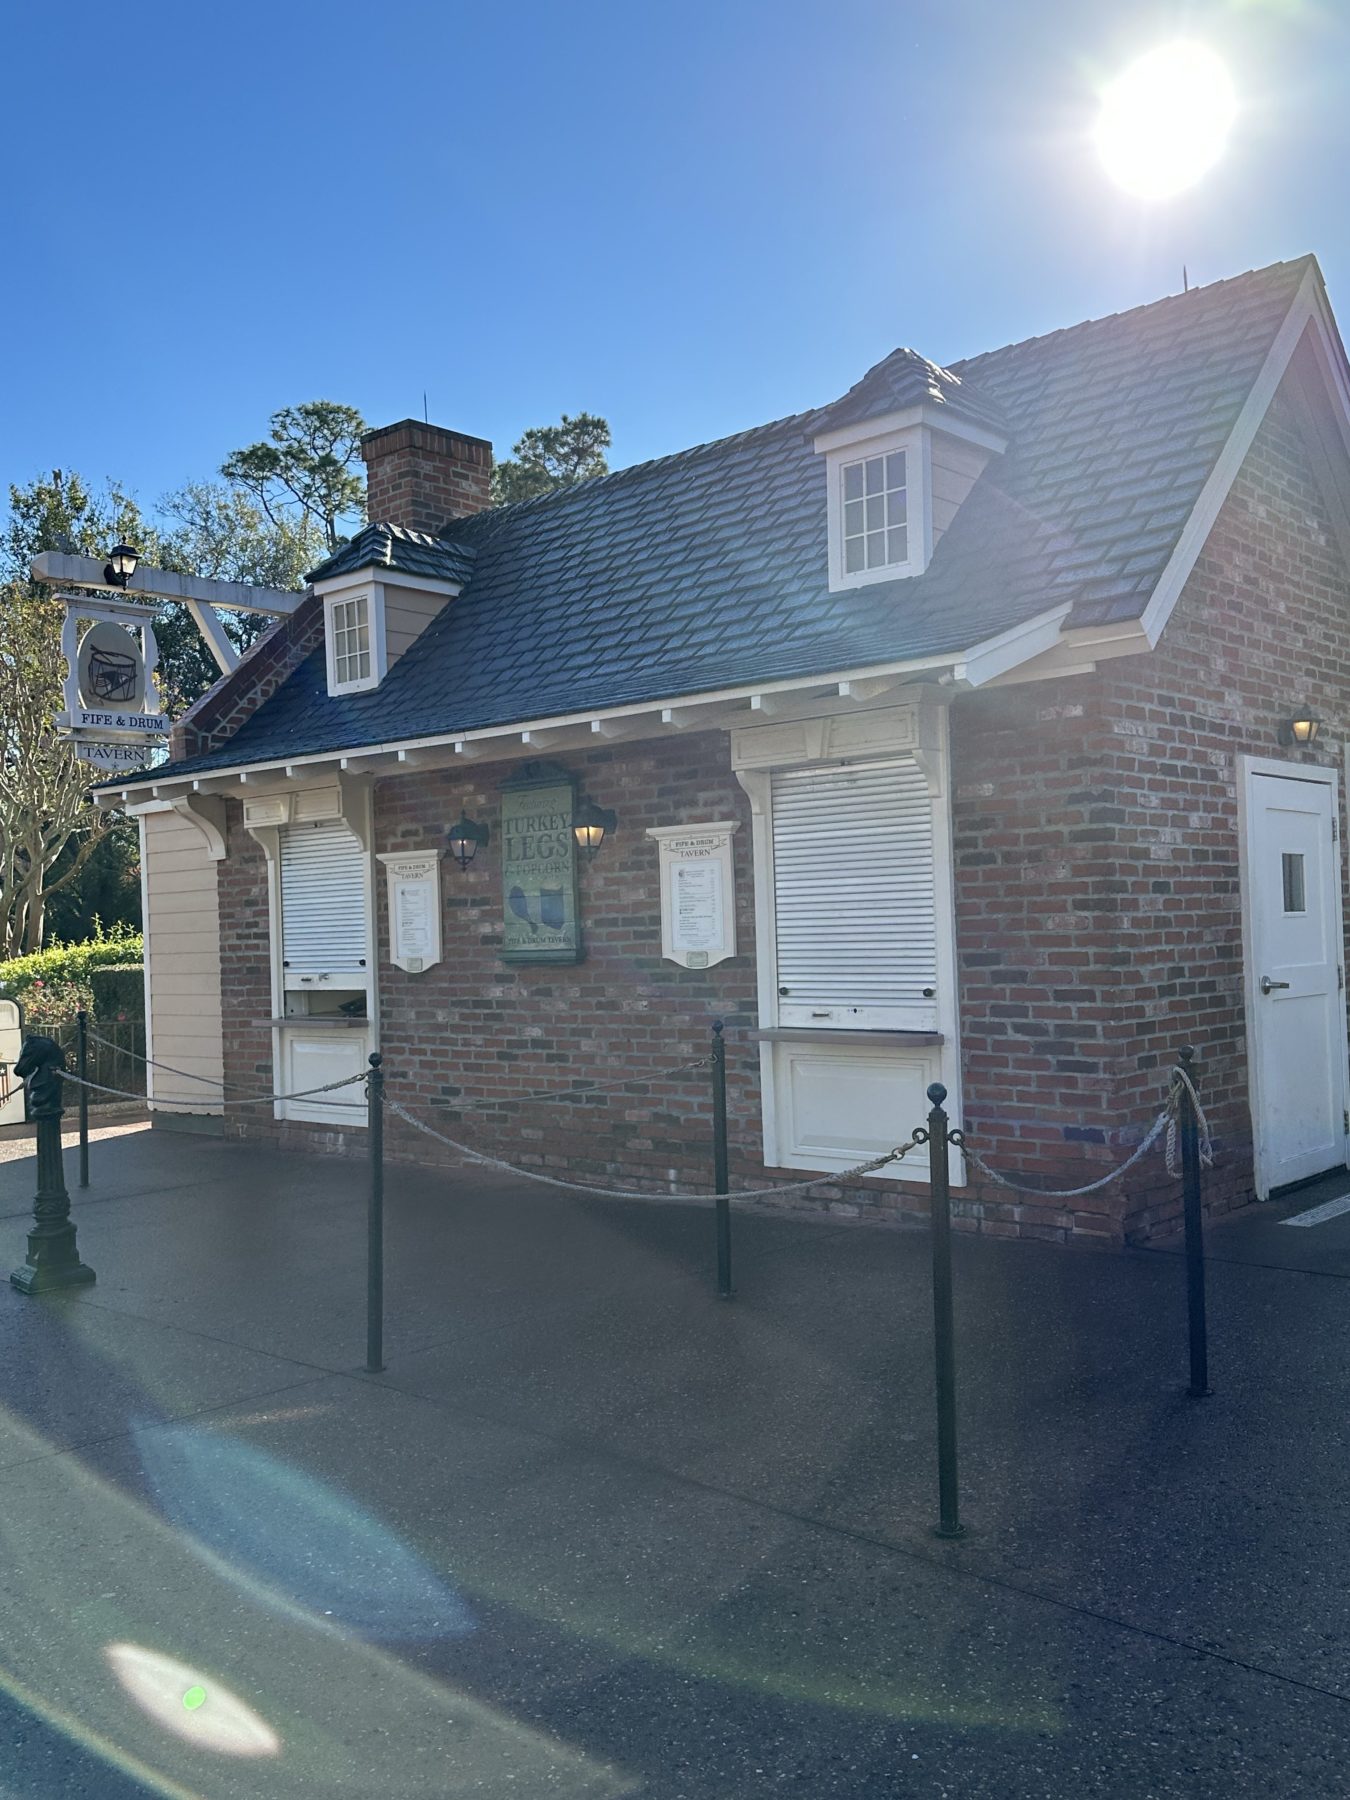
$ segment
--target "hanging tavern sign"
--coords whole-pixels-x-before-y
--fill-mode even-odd
[[[64,688],[65,711],[56,716],[56,728],[71,741],[77,757],[103,769],[121,771],[145,767],[168,738],[169,720],[162,713],[155,679],[158,657],[151,612],[144,605],[66,594],[60,596],[67,608],[62,634],[62,650],[67,666]]]
[[[553,964],[580,962],[582,955],[577,882],[577,854],[574,836],[575,784],[572,775],[552,762],[528,762],[502,785],[501,839],[503,862],[504,930],[502,956],[507,962]]]

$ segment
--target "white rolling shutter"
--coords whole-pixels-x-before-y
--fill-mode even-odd
[[[935,882],[930,795],[925,777],[911,758],[872,763],[775,771],[772,776],[772,822],[779,1020],[784,1025],[866,1029],[935,1029],[937,976]]]
[[[359,840],[342,819],[284,826],[280,834],[282,950],[285,975],[357,973],[364,977],[368,945],[365,853]]]

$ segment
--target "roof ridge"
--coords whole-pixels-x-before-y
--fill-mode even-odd
[[[1099,326],[1117,323],[1179,301],[1185,301],[1199,295],[1212,295],[1222,288],[1288,269],[1311,266],[1318,267],[1316,253],[1308,252],[1296,258],[1281,260],[1174,293],[1164,295],[1118,312],[1101,315],[1025,338],[1014,340],[990,349],[976,352],[941,367],[961,378],[960,372],[993,357],[1039,345]]]

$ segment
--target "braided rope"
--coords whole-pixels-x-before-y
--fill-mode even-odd
[[[996,1170],[970,1145],[964,1133],[960,1133],[959,1146],[981,1173],[998,1185],[1020,1192],[1050,1198],[1078,1197],[1097,1191],[1124,1176],[1154,1145],[1166,1130],[1165,1160],[1168,1173],[1176,1177],[1180,1172],[1176,1151],[1179,1099],[1183,1090],[1189,1093],[1196,1114],[1202,1166],[1213,1167],[1214,1155],[1208,1123],[1193,1083],[1184,1068],[1178,1065],[1172,1070],[1173,1080],[1166,1103],[1144,1138],[1125,1162],[1098,1179],[1078,1187],[1063,1189],[1044,1188],[1019,1181]]]
[[[671,1075],[675,1075],[710,1066],[711,1058],[701,1057],[688,1062],[640,1075],[634,1075],[612,1084],[589,1083],[581,1087],[573,1086],[563,1089],[540,1090],[532,1093],[466,1102],[456,1110],[463,1112],[477,1111],[506,1106],[554,1100],[561,1101],[617,1092]],[[249,1093],[241,1085],[182,1070],[107,1039],[89,1029],[88,1040],[155,1069],[186,1079],[210,1085],[225,1092]]]
[[[367,1075],[363,1072],[313,1089],[281,1094],[258,1094],[249,1099],[234,1100],[214,1094],[191,1098],[187,1104],[205,1104],[221,1098],[224,1104],[239,1106],[272,1104],[278,1101],[297,1100],[335,1091],[365,1081]],[[147,1094],[129,1092],[86,1080],[68,1071],[58,1071],[62,1079],[84,1089],[113,1095],[147,1104]]]
[[[476,1150],[439,1132],[395,1101],[387,1101],[387,1110],[415,1129],[457,1152],[461,1158],[548,1186],[608,1199],[650,1200],[655,1198],[704,1202],[719,1196],[708,1193],[676,1193],[602,1188],[575,1181],[552,1177]],[[734,1192],[730,1197],[740,1200],[778,1197],[844,1181],[873,1172],[902,1159],[917,1144],[912,1138],[908,1143],[847,1170],[784,1186]]]

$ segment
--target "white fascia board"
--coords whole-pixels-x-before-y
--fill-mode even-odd
[[[955,661],[953,673],[957,683],[977,689],[1057,646],[1062,640],[1062,625],[1071,610],[1072,602],[1065,601],[1048,610],[981,643]]]
[[[963,685],[978,686],[1059,642],[1059,626],[1070,607],[1065,601],[1028,622],[973,645],[968,651],[851,667],[828,673],[644,702],[605,711],[593,709],[465,731],[457,731],[287,757],[272,762],[220,767],[198,775],[168,776],[156,784],[156,792],[167,792],[179,783],[190,788],[196,780],[255,780],[265,776],[301,780],[321,766],[332,766],[341,756],[350,759],[388,757],[396,770],[400,753],[467,747],[483,751],[498,743],[504,752],[519,748],[522,736],[575,730],[592,733],[594,721],[617,725],[645,719],[658,728],[663,711],[709,712],[709,728],[726,724],[714,716],[717,708],[773,695],[809,697],[814,690],[838,696],[840,686],[887,677],[950,676]],[[128,790],[108,787],[94,792],[99,804],[124,804]]]
[[[191,602],[283,617],[294,612],[306,596],[302,593],[294,593],[243,583],[203,578],[139,565],[125,589],[109,587],[104,580],[104,560],[52,551],[40,552],[31,563],[32,578],[45,583],[91,588],[114,601],[130,594],[185,603]]]
[[[942,405],[920,403],[910,407],[831,429],[814,437],[813,448],[818,454],[861,445],[869,441],[922,425],[949,436],[962,439],[992,452],[1001,454],[1007,447],[1007,438],[954,414]]]
[[[407,573],[376,564],[369,564],[362,568],[314,583],[313,592],[327,598],[349,588],[366,589],[373,583],[440,595],[450,598],[457,597],[462,590],[462,584]]]
[[[1325,294],[1315,268],[1309,267],[1230,434],[1142,614],[1141,623],[1150,647],[1155,646],[1197,561],[1305,330],[1311,325],[1327,344],[1340,351]],[[1343,383],[1336,398],[1345,409],[1350,389]]]

